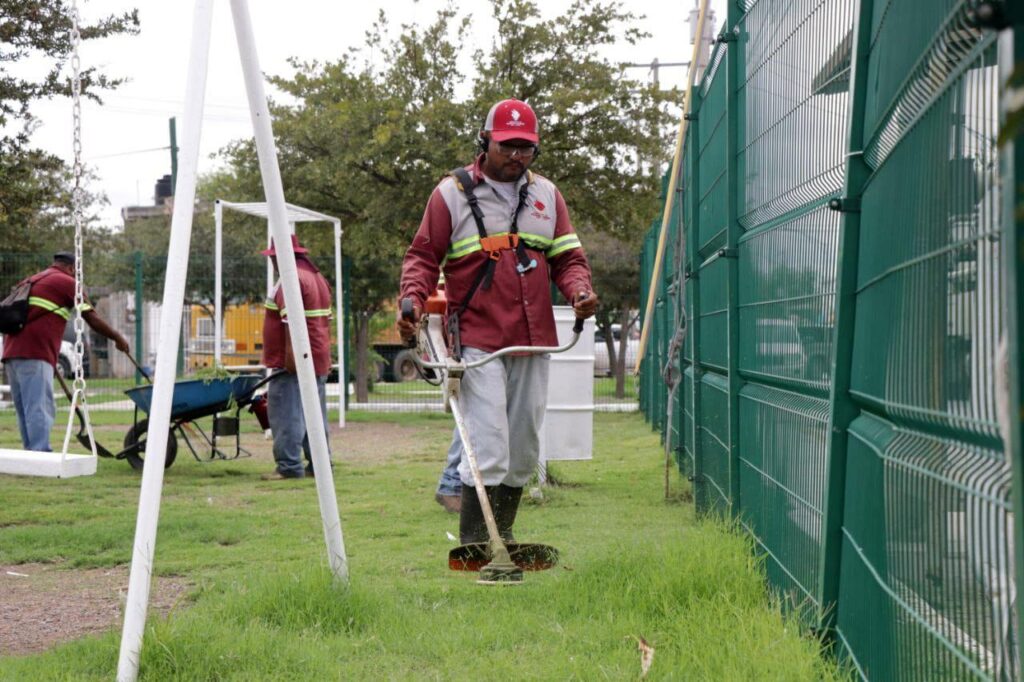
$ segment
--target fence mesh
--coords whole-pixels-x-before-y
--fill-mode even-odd
[[[1001,245],[1015,219],[1002,193],[1020,181],[1001,173],[998,137],[1002,95],[1000,70],[1009,73],[1013,50],[997,51],[998,31],[978,26],[975,2],[947,0],[900,4],[886,0],[758,0],[730,6],[725,28],[695,94],[680,176],[670,188],[677,200],[668,241],[678,252],[658,286],[650,346],[643,359],[639,407],[653,425],[671,435],[681,472],[693,475],[698,510],[736,516],[756,539],[771,585],[808,623],[833,635],[840,657],[865,679],[1017,679],[1019,675],[1011,463],[999,410],[1007,397],[1000,348],[1015,359],[1020,348],[1006,345],[1004,314],[1007,271]],[[667,361],[682,364],[682,384],[669,414],[661,371]],[[660,220],[643,244],[642,289],[653,268]],[[665,356],[680,310],[688,335],[678,359]],[[1021,27],[1007,29],[1019,42]]]

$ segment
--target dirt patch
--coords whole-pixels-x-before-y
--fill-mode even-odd
[[[6,656],[38,653],[61,643],[119,628],[123,617],[122,610],[127,590],[129,575],[128,567],[67,570],[58,565],[44,564],[23,564],[0,567],[0,655]],[[153,577],[148,613],[165,615],[183,598],[189,587],[187,580],[171,577]]]
[[[373,423],[349,422],[343,429],[332,423],[328,432],[334,461],[360,465],[389,464],[427,456],[441,463],[447,450],[452,426],[442,422],[434,424],[412,426],[382,422]],[[245,434],[242,438],[242,446],[252,454],[254,461],[273,462],[272,441],[259,434]],[[178,457],[190,456],[186,447],[180,443]],[[233,452],[233,442],[229,447]]]
[[[121,627],[128,582],[128,567],[89,569],[68,569],[58,564],[23,564],[0,567],[0,656],[23,655],[44,651],[58,644]],[[330,431],[332,451],[336,461],[359,465],[383,464],[429,457],[442,464],[451,428],[447,423],[411,426],[399,424],[350,422],[343,430],[332,424]],[[190,586],[185,579],[171,577],[153,577],[148,613],[165,615],[182,600]],[[272,468],[272,442],[257,434],[246,433],[242,438],[242,445],[252,453],[254,460],[266,462]],[[191,456],[184,444],[179,444],[179,459]],[[233,442],[228,438],[228,443],[233,452]],[[204,443],[201,454],[208,452]]]
[[[379,423],[348,423],[344,429],[332,426],[330,436],[333,454],[339,461],[360,464],[383,464],[427,455],[442,462],[448,446],[452,426],[445,423],[415,426]]]

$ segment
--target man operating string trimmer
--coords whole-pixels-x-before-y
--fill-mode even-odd
[[[481,151],[472,165],[454,170],[433,190],[419,228],[403,261],[400,297],[413,300],[412,319],[398,318],[397,326],[404,339],[413,338],[427,297],[434,291],[443,262],[446,285],[449,354],[469,362],[510,346],[553,347],[557,342],[549,282],[553,280],[580,318],[592,316],[599,301],[592,288],[590,268],[560,192],[551,181],[527,170],[540,151],[536,116],[529,105],[509,98],[492,106],[477,140]],[[536,469],[540,448],[539,434],[546,407],[548,364],[547,355],[508,356],[465,371],[461,388],[461,406],[499,532],[504,542],[514,542],[512,531],[523,488]],[[464,544],[487,542],[488,537],[483,512],[476,494],[469,464],[464,457],[458,471],[463,483],[460,517],[460,541]]]

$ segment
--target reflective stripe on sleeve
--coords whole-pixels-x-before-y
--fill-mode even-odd
[[[569,250],[576,248],[582,248],[582,245],[577,235],[573,233],[558,238],[552,241],[551,245],[546,253],[546,257],[550,258]]]

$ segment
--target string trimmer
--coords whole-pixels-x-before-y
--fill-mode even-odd
[[[481,366],[498,358],[511,354],[515,355],[565,352],[575,345],[583,328],[584,320],[577,318],[571,340],[563,346],[551,347],[517,346],[504,348],[477,360],[469,362],[451,357],[448,353],[443,331],[444,304],[434,307],[430,300],[421,320],[417,335],[417,362],[421,368],[439,371],[444,388],[446,405],[454,417],[488,532],[488,543],[476,543],[461,545],[449,551],[449,569],[463,571],[480,571],[478,583],[487,585],[522,583],[524,571],[547,570],[558,562],[558,550],[548,545],[533,543],[505,543],[500,536],[487,493],[477,465],[476,455],[460,404],[462,378],[466,370]],[[401,312],[404,319],[411,320],[413,315],[412,299],[402,299]]]

